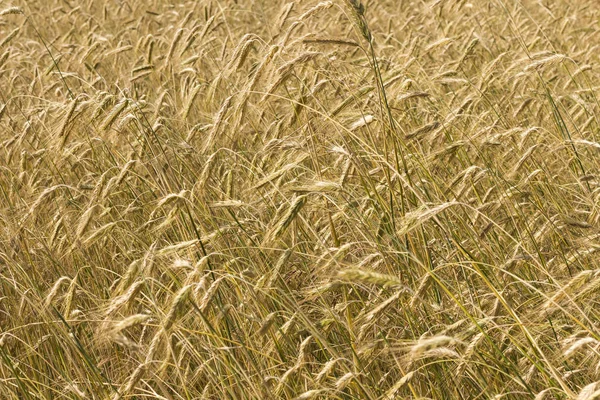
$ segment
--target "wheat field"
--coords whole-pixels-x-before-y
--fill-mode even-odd
[[[310,0],[0,0],[0,399],[600,399],[600,68],[600,4],[595,0],[336,0],[319,2]]]

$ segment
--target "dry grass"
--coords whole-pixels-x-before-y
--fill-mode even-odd
[[[600,258],[600,85],[599,62],[600,6],[596,0],[388,1],[162,1],[4,1],[0,1],[0,398],[5,399],[279,399],[426,398],[437,399],[591,399],[600,397]]]

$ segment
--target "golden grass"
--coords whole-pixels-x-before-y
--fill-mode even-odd
[[[600,258],[600,103],[597,42],[600,29],[600,6],[596,0],[386,1],[237,1],[231,0],[17,1],[0,3],[0,399],[318,399],[420,399],[591,399],[600,397]]]

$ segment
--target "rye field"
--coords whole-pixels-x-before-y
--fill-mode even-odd
[[[487,399],[599,399],[600,393],[600,3],[595,0],[135,0],[0,0],[0,399],[15,399]]]

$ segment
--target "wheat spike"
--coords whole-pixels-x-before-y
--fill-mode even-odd
[[[15,14],[24,14],[24,12],[22,8],[15,6],[13,6],[0,11],[0,16]]]
[[[286,212],[272,229],[265,237],[264,242],[267,243],[278,238],[288,227],[298,214],[305,204],[307,200],[307,195],[301,195],[294,198],[291,205]]]

